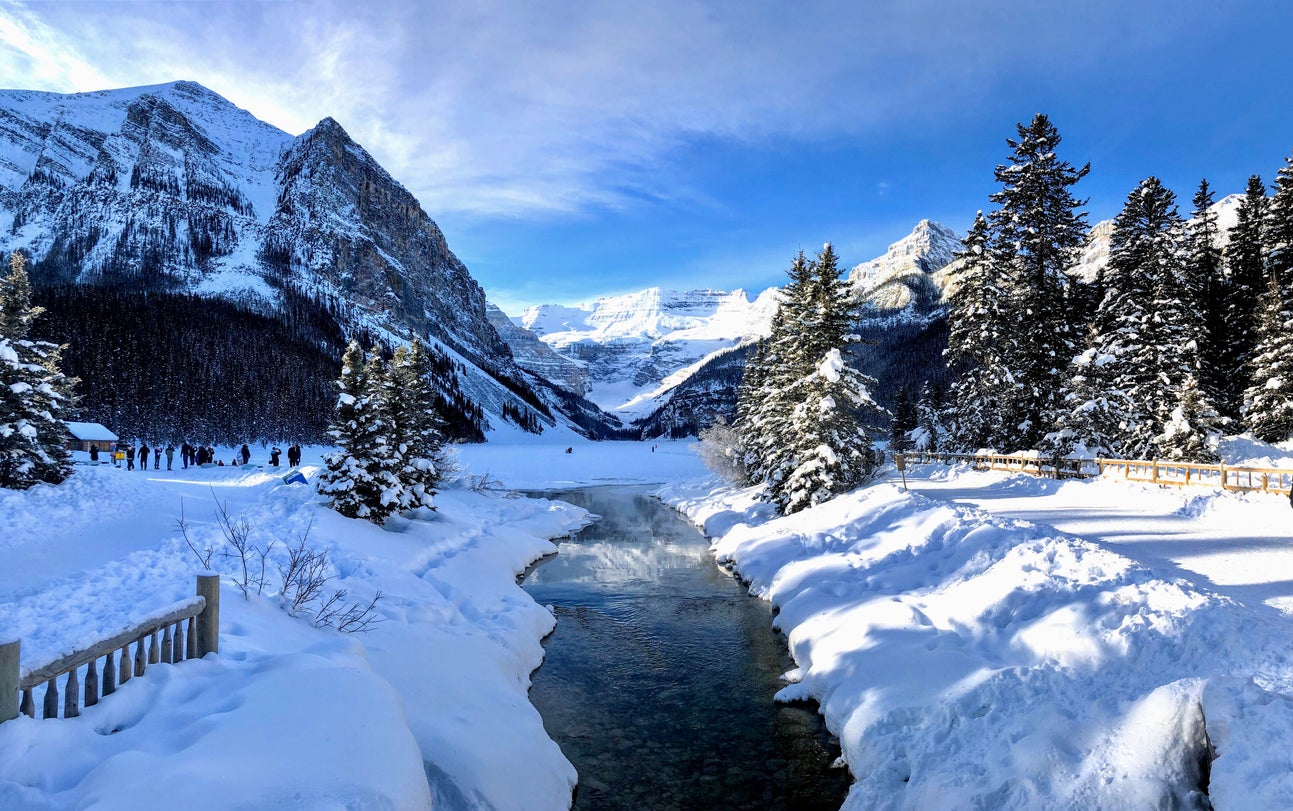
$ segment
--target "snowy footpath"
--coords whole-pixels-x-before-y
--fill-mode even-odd
[[[817,699],[856,780],[845,809],[1207,808],[1293,809],[1293,512],[1282,496],[1150,487],[1111,479],[1064,482],[930,465],[908,471],[909,492],[903,492],[896,474],[796,516],[776,518],[752,491],[723,487],[711,481],[671,485],[660,493],[714,538],[714,554],[780,610],[775,621],[787,634],[798,668],[787,675],[781,699]]]
[[[156,665],[77,718],[55,721],[20,718],[0,726],[0,809],[131,808],[336,808],[565,809],[576,777],[527,699],[530,673],[542,662],[541,639],[553,628],[553,616],[517,586],[517,577],[534,561],[557,550],[551,540],[587,523],[588,513],[569,505],[465,486],[484,473],[510,487],[540,488],[611,482],[661,482],[699,475],[699,464],[682,444],[642,445],[578,443],[569,455],[561,445],[499,443],[461,449],[465,480],[437,495],[437,509],[383,528],[341,517],[324,506],[313,490],[320,449],[307,449],[304,471],[311,485],[284,484],[281,470],[222,468],[152,471],[81,467],[62,486],[0,492],[0,638],[21,638],[24,670],[128,627],[146,613],[192,595],[200,565],[175,527],[182,511],[196,545],[221,547],[216,504],[250,525],[252,544],[271,547],[263,592],[244,598],[237,586],[241,563],[217,553],[211,566],[222,574],[220,654],[174,666]],[[288,547],[303,537],[330,557],[328,591],[345,588],[348,600],[366,603],[381,592],[370,632],[347,635],[291,615],[278,604],[279,574]]]

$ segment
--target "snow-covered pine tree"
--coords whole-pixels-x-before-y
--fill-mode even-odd
[[[5,343],[0,355],[0,388],[4,389],[0,404],[0,487],[25,488],[37,482],[59,483],[72,473],[71,456],[67,446],[69,437],[64,420],[75,407],[75,380],[67,378],[59,369],[61,347],[48,342],[30,340],[29,335],[32,323],[44,310],[33,305],[25,257],[16,250],[10,257],[10,273],[0,281],[0,339]]]
[[[869,392],[875,381],[852,367],[845,359],[839,348],[831,348],[812,372],[792,387],[799,401],[794,409],[794,420],[798,431],[792,446],[795,466],[771,495],[784,514],[790,514],[821,503],[861,485],[876,467],[876,456],[863,418],[878,414],[879,408]]]
[[[391,419],[393,443],[400,454],[403,464],[398,474],[404,486],[405,498],[401,508],[433,507],[433,498],[442,479],[445,466],[443,424],[435,408],[435,390],[431,381],[430,357],[420,339],[415,337],[409,346],[400,346],[395,352],[389,371],[394,386]]]
[[[1224,258],[1229,280],[1229,295],[1226,305],[1224,343],[1218,353],[1222,360],[1221,367],[1226,375],[1217,405],[1221,415],[1235,420],[1241,419],[1246,390],[1253,384],[1250,375],[1253,354],[1253,337],[1259,318],[1261,297],[1268,287],[1263,258],[1264,248],[1265,213],[1268,203],[1265,187],[1260,177],[1255,175],[1249,177],[1244,197],[1236,212],[1236,224],[1231,228]]]
[[[1115,222],[1105,279],[1106,291],[1093,320],[1088,350],[1074,361],[1074,396],[1065,423],[1069,438],[1084,441],[1090,449],[1144,458],[1161,454],[1158,444],[1188,382],[1197,387],[1198,354],[1192,322],[1195,317],[1183,300],[1181,250],[1183,227],[1173,193],[1152,176],[1131,192]],[[1206,401],[1199,404],[1200,411],[1212,408]]]
[[[800,347],[800,340],[811,327],[811,289],[814,267],[800,251],[796,256],[789,271],[790,281],[781,291],[781,303],[771,323],[769,336],[762,344],[756,358],[753,379],[744,392],[743,402],[738,404],[738,413],[743,415],[738,425],[747,453],[747,469],[753,480],[768,482],[771,487],[782,481],[794,465],[789,457],[795,404],[790,388],[793,383],[806,375],[811,367]]]
[[[1157,457],[1188,459],[1184,454],[1196,444],[1183,429],[1170,431],[1166,427],[1181,410],[1184,394],[1189,389],[1193,401],[1191,418],[1197,421],[1205,414],[1215,414],[1215,406],[1199,386],[1199,374],[1203,365],[1199,341],[1202,319],[1192,300],[1192,292],[1186,287],[1187,275],[1184,266],[1186,251],[1186,227],[1175,206],[1175,195],[1152,178],[1146,182],[1146,194],[1159,196],[1165,209],[1165,226],[1161,235],[1162,257],[1157,261],[1153,292],[1152,318],[1147,330],[1147,339],[1155,346],[1152,356],[1157,368],[1154,411],[1155,422],[1163,429],[1150,443]],[[1164,437],[1175,437],[1180,445],[1163,445]],[[1210,456],[1192,461],[1213,461]],[[1215,426],[1210,421],[1205,427],[1211,431]]]
[[[948,433],[944,418],[947,413],[947,392],[945,387],[928,383],[923,385],[916,407],[918,424],[913,436],[915,449],[930,452],[937,452],[945,443]]]
[[[1189,309],[1198,314],[1195,332],[1199,356],[1198,382],[1201,393],[1212,403],[1220,402],[1229,374],[1223,364],[1226,304],[1230,297],[1228,279],[1224,272],[1217,213],[1212,210],[1214,195],[1208,181],[1203,179],[1192,200],[1193,208],[1187,227],[1187,251],[1184,262],[1184,281]]]
[[[1069,382],[1068,363],[1078,354],[1082,325],[1075,322],[1079,308],[1070,306],[1066,269],[1074,264],[1085,242],[1087,230],[1082,200],[1075,198],[1069,190],[1089,172],[1089,163],[1078,170],[1056,155],[1061,136],[1045,115],[1037,114],[1028,126],[1017,124],[1018,140],[1006,139],[1012,151],[1009,164],[997,166],[994,178],[1004,186],[989,199],[1001,206],[990,215],[993,259],[1010,290],[1007,322],[1011,328],[1001,341],[1006,371],[1014,387],[1001,392],[995,403],[1005,431],[1000,445],[1005,450],[1040,448],[1043,439],[1061,420]]]
[[[1267,279],[1267,289],[1261,300],[1256,330],[1257,343],[1249,363],[1251,384],[1244,394],[1244,423],[1257,438],[1270,442],[1278,442],[1293,438],[1293,158],[1286,158],[1273,186],[1274,194],[1267,200],[1262,232],[1262,243]]]
[[[868,427],[883,413],[870,394],[875,381],[849,365],[842,348],[859,341],[854,331],[858,306],[846,282],[839,278],[838,260],[829,242],[809,266],[808,282],[787,302],[788,320],[797,331],[786,336],[791,369],[803,370],[807,361],[806,373],[786,387],[782,403],[790,402],[789,417],[782,436],[786,438],[774,465],[773,475],[768,479],[768,496],[787,514],[812,506],[860,485],[877,465]]]
[[[1293,438],[1293,308],[1277,277],[1272,273],[1266,294],[1263,298],[1260,318],[1257,328],[1257,343],[1251,363],[1251,386],[1245,391],[1244,423],[1257,438],[1267,442],[1280,442]]]
[[[1285,158],[1285,165],[1278,171],[1267,207],[1264,232],[1263,236],[1266,270],[1269,275],[1275,278],[1281,290],[1293,290],[1293,157]]]
[[[906,387],[901,387],[894,396],[892,407],[892,419],[890,427],[889,444],[890,451],[897,452],[905,452],[914,447],[910,432],[917,428],[919,420],[916,404]]]
[[[386,434],[390,381],[379,352],[375,348],[366,361],[358,343],[351,341],[343,359],[343,369],[337,384],[340,390],[330,434],[340,449],[325,456],[326,469],[321,476],[319,492],[329,497],[331,506],[344,516],[380,523],[399,507],[403,500],[402,487],[396,474],[401,463]]]
[[[989,447],[1001,438],[1000,425],[1001,415],[995,403],[1009,385],[1001,352],[1002,343],[1008,333],[1006,293],[995,271],[990,250],[989,224],[980,211],[964,241],[964,250],[957,256],[961,263],[956,287],[950,298],[948,346],[944,353],[954,381],[952,395],[955,407],[952,417],[953,442],[959,448],[971,451]]]
[[[1158,438],[1156,445],[1161,449],[1162,458],[1200,463],[1214,463],[1220,460],[1211,438],[1221,433],[1224,421],[1212,406],[1193,377],[1187,379],[1181,390],[1178,403],[1169,413],[1162,436]]]

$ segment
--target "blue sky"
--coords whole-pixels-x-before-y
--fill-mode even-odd
[[[0,87],[68,92],[194,79],[283,130],[298,134],[330,114],[418,197],[491,298],[511,314],[532,303],[571,303],[652,286],[762,289],[781,282],[793,252],[832,241],[848,265],[873,258],[927,216],[963,232],[993,190],[992,167],[1006,159],[1015,124],[1045,111],[1063,134],[1062,157],[1093,169],[1076,191],[1089,198],[1091,222],[1115,215],[1127,193],[1146,175],[1158,175],[1187,203],[1203,176],[1222,194],[1241,191],[1249,173],[1270,180],[1293,149],[1293,51],[1284,40],[1293,28],[1293,4],[1282,2],[939,0],[820,2],[598,2],[482,0],[471,2],[11,2],[0,0]]]

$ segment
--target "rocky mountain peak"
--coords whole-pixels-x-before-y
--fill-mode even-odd
[[[884,255],[853,267],[848,277],[857,295],[872,308],[882,310],[900,310],[914,305],[918,310],[925,310],[937,304],[941,294],[938,284],[930,277],[951,264],[962,247],[962,241],[952,229],[929,219],[921,219],[908,235],[890,245]]]
[[[334,314],[347,334],[419,335],[452,349],[469,380],[463,389],[487,411],[499,415],[505,402],[522,409],[527,395],[510,351],[486,316],[484,292],[449,248],[443,233],[414,197],[330,116],[296,138],[263,122],[197,83],[182,81],[162,85],[73,94],[0,91],[0,251],[24,250],[32,260],[32,278],[38,284],[80,283],[125,289],[222,297],[265,315],[279,311],[287,300],[309,299]]]

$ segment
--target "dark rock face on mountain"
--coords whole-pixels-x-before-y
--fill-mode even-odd
[[[334,297],[354,319],[435,337],[479,363],[507,365],[511,355],[485,317],[484,293],[449,249],[442,232],[409,193],[330,118],[295,139],[259,121],[198,84],[180,82],[156,87],[67,95],[11,91],[0,94],[0,201],[9,222],[2,237],[5,250],[23,248],[32,255],[37,283],[78,282],[216,294],[273,309],[283,288],[292,287],[320,298]]]
[[[487,304],[487,316],[499,335],[508,345],[518,365],[522,368],[575,394],[582,396],[589,391],[589,373],[586,367],[571,359],[554,351],[534,333],[517,325],[499,308],[492,304]]]
[[[335,290],[361,311],[383,315],[418,332],[435,336],[461,353],[485,364],[510,364],[510,353],[486,317],[484,292],[449,248],[441,231],[412,196],[354,142],[336,122],[328,118],[296,140],[280,161],[276,175],[279,200],[266,229],[262,253],[269,268],[297,283],[320,284]]]
[[[346,337],[423,336],[457,354],[462,395],[483,408],[483,423],[508,415],[531,427],[554,424],[554,417],[534,412],[535,392],[516,390],[523,374],[486,314],[485,295],[417,201],[330,117],[296,138],[271,126],[196,83],[180,82],[158,86],[66,95],[25,91],[0,91],[0,251],[22,250],[30,256],[32,281],[38,286],[93,285],[116,291],[216,297],[271,319],[305,302],[334,320]]]

